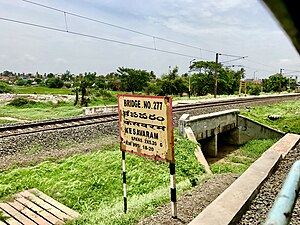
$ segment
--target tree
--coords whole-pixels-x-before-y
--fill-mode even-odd
[[[264,79],[263,83],[263,87],[265,92],[269,92],[273,91],[276,92],[280,92],[286,90],[287,90],[289,81],[288,78],[287,78],[280,74],[276,74],[271,76],[267,79]]]
[[[95,83],[96,77],[96,73],[92,73],[88,72],[83,75],[81,74],[75,78],[73,85],[74,90],[76,95],[76,97],[74,105],[76,105],[78,104],[79,92],[81,92],[81,100],[80,105],[83,106],[88,106],[88,99],[85,97],[89,94],[88,93],[87,89],[93,87]]]
[[[199,61],[193,63],[190,69],[194,72],[191,78],[191,87],[192,93],[199,95],[214,94],[215,76],[216,65],[217,66],[218,94],[232,94],[239,89],[239,84],[240,80],[244,77],[245,71],[243,68],[241,70],[235,71],[227,68],[223,68],[221,63],[216,64],[215,62],[211,61]]]
[[[46,75],[47,78],[51,78],[55,77],[53,73],[50,73]]]
[[[145,87],[147,87],[148,83],[150,80],[152,76],[150,73],[144,70],[138,70],[130,68],[119,67],[117,70],[117,72],[121,81],[121,85],[124,90],[132,92],[133,95],[135,91],[140,91],[144,90]]]
[[[178,95],[182,96],[184,92],[187,92],[188,90],[188,82],[185,76],[184,75],[180,76],[178,74],[178,67],[175,67],[171,72],[170,70],[169,74],[164,74],[161,79],[157,79],[157,85],[159,88],[159,95]]]
[[[105,77],[105,88],[108,89],[115,91],[120,91],[122,89],[121,84],[120,75],[116,72],[112,72],[108,74]]]
[[[16,85],[19,86],[24,86],[26,84],[26,80],[19,78],[17,78],[15,82]]]
[[[47,82],[45,82],[47,87],[52,88],[59,88],[63,87],[63,81],[61,79],[53,77],[50,78],[45,81]]]
[[[98,88],[103,89],[105,88],[106,81],[104,76],[102,75],[100,76],[98,76],[95,80],[95,84]]]
[[[251,82],[247,82],[247,87],[246,85],[247,91],[247,93],[251,95],[259,95],[261,91],[261,86],[258,84]]]
[[[214,80],[215,62],[203,61],[197,61],[199,62],[194,62],[190,68],[194,73],[193,74],[191,78],[191,92],[201,96],[201,95],[205,95],[209,93],[213,93],[214,91]]]
[[[42,83],[42,79],[39,77],[37,77],[33,80],[38,84]]]
[[[2,75],[5,76],[12,76],[16,75],[12,72],[6,70],[2,72]]]
[[[67,71],[66,69],[66,72],[62,74],[61,79],[63,82],[70,82],[72,80],[73,76],[68,69]]]

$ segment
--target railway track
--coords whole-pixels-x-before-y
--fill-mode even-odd
[[[58,119],[38,121],[23,123],[17,123],[6,125],[0,127],[0,138],[2,138],[21,135],[39,132],[63,129],[75,127],[84,126],[100,123],[116,122],[118,119],[118,113],[109,113],[111,114],[93,115],[85,116],[73,117]],[[217,101],[203,102],[199,103],[178,105],[173,107],[173,114],[179,115],[187,111],[191,112],[191,111],[225,106],[231,105],[252,104],[266,102],[266,104],[271,101],[278,100],[278,101],[282,100],[295,99],[300,98],[300,94],[291,94],[289,95],[271,96],[242,98]]]
[[[109,114],[89,116],[77,117],[66,118],[57,120],[51,120],[39,121],[24,123],[20,124],[20,123],[11,124],[7,126],[0,127],[0,138],[14,136],[39,132],[46,131],[63,129],[81,126],[85,126],[94,124],[99,123],[104,123],[116,121],[118,120],[118,116],[115,112],[114,114]]]

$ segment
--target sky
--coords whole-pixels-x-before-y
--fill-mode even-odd
[[[300,60],[299,55],[286,34],[272,14],[262,1],[252,0],[125,0],[0,0],[0,72],[6,70],[21,73],[63,73],[67,70],[75,74],[87,72],[94,72],[105,75],[116,71],[118,67],[125,67],[152,71],[159,77],[177,66],[180,74],[188,72],[189,65],[194,61],[215,61],[216,53],[219,53],[218,61],[234,70],[242,68],[246,69],[246,78],[264,78],[282,71],[284,76],[300,76]],[[32,3],[37,3],[47,7],[43,7]]]

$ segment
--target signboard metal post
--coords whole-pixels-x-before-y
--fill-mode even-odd
[[[175,163],[170,163],[170,184],[171,200],[171,210],[172,218],[177,218],[177,208],[176,191],[176,185],[175,168]]]
[[[127,211],[127,193],[126,178],[126,172],[125,157],[125,153],[126,152],[122,151],[122,162],[123,178],[123,188],[124,204],[124,211],[125,215]]]

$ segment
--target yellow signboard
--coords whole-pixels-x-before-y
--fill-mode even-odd
[[[121,151],[125,151],[140,155],[170,162],[174,162],[174,144],[172,120],[172,101],[171,97],[153,96],[122,95],[121,95],[118,95],[120,144]]]

